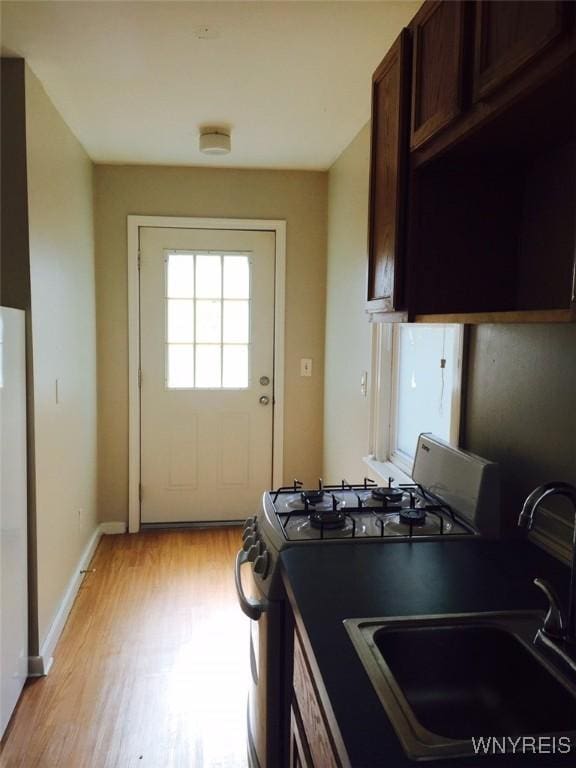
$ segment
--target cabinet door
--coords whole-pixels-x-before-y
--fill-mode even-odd
[[[297,705],[294,701],[291,708],[290,733],[290,760],[289,764],[290,768],[314,768],[308,745]]]
[[[301,731],[304,736],[303,742],[307,744],[311,758],[310,763],[304,762],[304,766],[316,766],[316,768],[339,768],[341,764],[334,751],[323,708],[320,703],[304,651],[296,632],[295,631],[294,641],[293,688],[296,707],[294,709],[300,714],[302,726]],[[301,750],[300,757],[305,753]]]
[[[567,27],[570,13],[569,4],[552,0],[479,0],[476,4],[474,77],[473,94],[476,101],[488,95],[541,53],[564,33]]]
[[[464,3],[459,0],[428,0],[411,23],[414,39],[412,85],[412,115],[411,148],[417,148],[454,120],[462,111],[463,55],[465,39],[465,14]]]
[[[406,204],[407,146],[406,138],[409,103],[409,33],[404,29],[374,74],[372,84],[372,121],[369,216],[369,263],[368,292],[369,310],[392,311],[402,308],[402,264],[404,256],[404,209]]]

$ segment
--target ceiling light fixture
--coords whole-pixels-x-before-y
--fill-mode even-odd
[[[221,155],[228,154],[231,149],[231,142],[230,133],[223,129],[210,128],[201,130],[199,140],[199,147],[201,152],[211,155]]]

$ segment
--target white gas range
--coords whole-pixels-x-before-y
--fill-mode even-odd
[[[416,545],[420,542],[442,539],[453,541],[480,535],[492,537],[499,535],[499,465],[450,446],[432,435],[422,434],[418,440],[411,484],[395,485],[390,481],[381,486],[370,478],[355,484],[344,481],[335,485],[318,484],[316,488],[305,490],[297,480],[290,486],[264,493],[260,510],[245,522],[242,547],[236,558],[236,585],[241,608],[251,619],[251,652],[252,682],[249,695],[248,737],[249,745],[249,766],[256,768],[271,768],[283,763],[278,758],[285,746],[282,734],[286,732],[289,707],[282,675],[282,645],[284,641],[284,594],[279,566],[279,554],[284,549],[295,546],[338,545],[367,543],[386,544],[406,542]],[[250,563],[257,592],[257,599],[244,595],[239,569],[244,563]]]
[[[291,546],[313,545],[318,542],[344,543],[353,541],[357,543],[379,540],[385,543],[413,540],[433,540],[443,536],[453,539],[478,535],[494,537],[499,535],[499,469],[497,464],[452,446],[429,434],[422,434],[418,441],[411,484],[395,485],[390,481],[382,486],[370,479],[355,484],[345,481],[332,485],[319,484],[317,488],[305,490],[297,480],[292,485],[264,493],[259,513],[246,521],[243,535],[246,558],[253,563],[254,576],[262,592],[269,597],[273,588],[275,566],[279,551]]]

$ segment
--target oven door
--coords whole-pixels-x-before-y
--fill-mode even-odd
[[[267,601],[252,578],[251,591],[256,592],[256,597],[247,597],[240,576],[241,565],[249,561],[246,554],[242,549],[236,557],[236,588],[241,609],[250,619],[250,682],[248,694],[247,722],[248,758],[250,768],[279,768],[285,764],[285,754],[284,743],[286,735],[285,722],[289,709],[286,705],[286,688],[284,678],[285,669],[284,601]]]

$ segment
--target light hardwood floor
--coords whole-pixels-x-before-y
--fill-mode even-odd
[[[103,537],[91,565],[95,572],[87,574],[57,648],[50,675],[27,684],[2,746],[0,766],[7,768],[246,768],[246,696],[249,672],[248,623],[237,605],[233,577],[233,560],[240,541],[240,528],[170,531]]]

